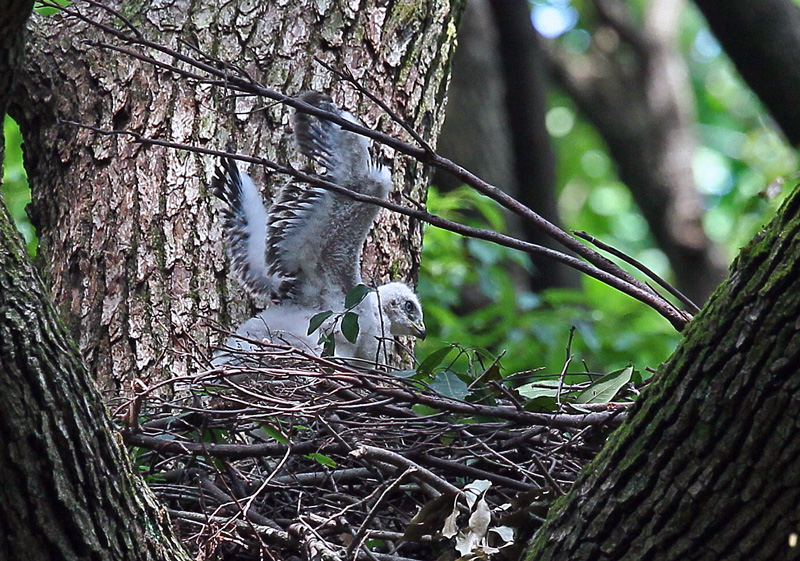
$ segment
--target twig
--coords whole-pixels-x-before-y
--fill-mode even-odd
[[[392,120],[398,124],[424,149],[430,154],[434,154],[434,150],[422,137],[416,130],[380,99],[363,86],[353,75],[349,68],[345,68],[345,70],[339,70],[317,57],[315,57],[315,61],[333,74],[343,79],[354,86],[361,94],[366,96],[384,111]]]
[[[571,429],[563,433],[552,427],[542,427],[534,441],[528,420],[488,420],[476,412],[474,424],[465,425],[440,413],[436,417],[407,416],[408,410],[397,403],[419,403],[419,397],[436,398],[435,393],[414,387],[406,380],[380,374],[321,370],[308,372],[261,367],[253,371],[264,378],[246,388],[238,384],[228,390],[237,409],[201,409],[188,397],[174,402],[150,400],[150,406],[165,418],[180,418],[183,411],[197,411],[193,424],[176,424],[168,439],[150,432],[152,426],[170,427],[157,420],[141,424],[143,433],[130,436],[145,448],[154,443],[175,446],[173,453],[162,447],[160,453],[139,453],[140,463],[156,457],[170,472],[154,466],[153,471],[169,483],[153,485],[158,496],[173,505],[195,504],[202,509],[229,508],[234,501],[208,481],[206,485],[216,500],[206,506],[197,487],[180,485],[181,480],[201,478],[212,469],[223,482],[230,476],[199,456],[212,457],[219,451],[253,450],[256,446],[190,442],[184,439],[200,439],[200,430],[227,430],[230,441],[252,436],[253,426],[277,415],[260,404],[275,402],[295,412],[284,422],[289,426],[304,425],[292,447],[270,444],[270,456],[282,455],[285,465],[292,464],[292,473],[280,476],[272,462],[251,461],[243,454],[237,469],[257,490],[242,508],[236,522],[274,522],[322,556],[337,554],[341,560],[351,554],[361,561],[398,559],[361,547],[373,534],[409,524],[409,505],[459,491],[453,482],[463,478],[491,480],[493,484],[490,506],[521,499],[521,494],[542,491],[545,480],[554,495],[572,482],[582,464],[577,459],[579,450],[584,461],[594,455],[580,442],[585,431]],[[232,530],[258,538],[257,529],[243,530],[219,517],[194,539],[204,543],[226,542],[247,548]],[[329,455],[338,465],[330,474],[322,473],[316,465],[311,473],[296,473],[305,461],[298,457],[313,452]],[[541,466],[532,460],[539,453],[551,454],[561,446],[569,447],[570,453],[552,457],[552,464]],[[353,468],[355,455],[385,476],[385,483],[378,483],[365,468]],[[465,404],[439,396],[447,407],[460,407]],[[505,403],[495,407],[519,412],[516,406]],[[398,417],[386,415],[387,399]],[[429,558],[430,550],[418,551],[418,558]],[[366,407],[371,402],[381,403],[375,412]],[[289,551],[297,551],[297,542],[283,546]],[[209,393],[210,400],[222,399],[224,394]],[[340,441],[330,441],[330,432],[340,436]],[[550,497],[538,501],[544,509]],[[261,509],[263,518],[256,516],[255,508]],[[340,491],[334,481],[346,484]],[[354,538],[348,541],[340,537],[345,534]],[[199,458],[181,456],[189,452]],[[208,378],[198,375],[199,384]],[[310,527],[309,520],[321,525]]]
[[[422,464],[439,469],[451,474],[462,477],[470,477],[476,479],[486,479],[498,485],[523,492],[529,491],[535,488],[532,484],[522,482],[518,480],[481,469],[463,462],[449,460],[436,457],[429,454],[422,453],[422,454],[412,456]]]
[[[571,347],[576,327],[571,325],[569,332],[568,341],[566,349],[566,359],[559,377],[559,384],[556,397],[556,403],[559,409],[561,408],[561,397],[566,373],[573,358],[571,351]]]
[[[292,446],[287,446],[286,452],[279,463],[263,481],[255,492],[248,498],[242,511],[243,516],[247,519],[248,513],[256,497],[265,489],[280,470],[284,467],[292,452]]]
[[[272,480],[277,485],[287,485],[298,484],[304,486],[319,486],[330,480],[339,483],[358,481],[363,482],[374,476],[371,469],[360,467],[358,468],[340,469],[330,472],[293,473],[289,475],[277,477]]]
[[[539,458],[535,455],[533,455],[532,459],[542,473],[545,478],[558,496],[564,495],[564,491],[555,479],[550,473],[548,469],[544,466]]]
[[[591,425],[601,426],[607,423],[615,426],[623,419],[615,419],[616,415],[600,413],[592,413],[585,415],[576,415],[544,413],[538,413],[518,410],[512,407],[491,406],[461,401],[436,394],[428,394],[420,392],[414,392],[409,389],[378,386],[366,379],[358,378],[353,381],[379,394],[394,396],[399,400],[426,405],[454,413],[481,415],[506,419],[530,425],[541,425],[562,428],[578,428]]]
[[[291,540],[288,532],[281,530],[277,530],[271,527],[251,523],[233,518],[229,518],[210,516],[204,514],[174,509],[166,509],[171,517],[204,524],[211,522],[223,525],[232,524],[236,526],[238,530],[248,531],[253,530],[257,531],[260,536],[274,543],[289,544]]]
[[[424,211],[403,206],[380,198],[362,194],[348,189],[320,178],[264,158],[241,155],[235,153],[150,138],[134,131],[126,130],[110,130],[63,119],[62,123],[80,127],[102,135],[111,136],[131,136],[135,142],[145,145],[160,146],[220,157],[228,157],[236,160],[259,164],[280,173],[291,176],[300,181],[338,193],[357,201],[373,204],[412,217],[440,228],[469,237],[486,240],[510,248],[520,250],[533,255],[540,255],[563,263],[621,291],[655,309],[677,329],[681,331],[692,316],[679,310],[647,286],[645,290],[639,287],[640,283],[633,284],[622,278],[572,256],[535,244],[517,239],[494,231],[467,226]]]
[[[222,504],[235,505],[243,515],[243,520],[250,520],[251,522],[265,526],[271,526],[271,521],[256,512],[244,512],[241,507],[238,499],[231,496],[226,493],[216,485],[207,477],[201,475],[199,481],[201,488]]]
[[[206,455],[213,457],[237,459],[260,457],[275,457],[284,455],[289,448],[287,445],[279,443],[261,444],[228,444],[185,442],[160,438],[142,434],[135,434],[122,431],[123,439],[128,445],[141,447],[167,454],[177,454]],[[320,442],[312,441],[303,441],[292,446],[293,454],[300,455],[316,452],[337,452],[341,451],[338,445],[328,444],[323,446]]]
[[[305,522],[301,520],[300,522],[293,524],[289,527],[289,531],[290,535],[297,536],[303,543],[306,549],[306,558],[314,560],[319,559],[323,561],[340,561],[340,557],[332,546],[326,541],[312,528]]]
[[[405,457],[397,453],[372,446],[365,445],[361,445],[349,454],[355,458],[364,457],[384,461],[394,466],[408,469],[413,468],[411,475],[420,480],[428,484],[442,494],[456,495],[460,496],[464,493],[459,489],[440,477]]]
[[[590,235],[583,231],[573,231],[574,235],[591,243],[600,249],[605,251],[615,256],[638,269],[675,297],[695,314],[699,312],[700,308],[690,299],[676,288],[638,260]]]
[[[415,473],[418,469],[412,466],[408,468],[390,484],[386,488],[376,501],[367,514],[354,537],[351,545],[348,549],[346,553],[348,557],[352,554],[355,548],[360,546],[367,533],[367,528],[374,518],[378,509],[384,502],[389,493],[393,492],[402,482],[406,477]]]

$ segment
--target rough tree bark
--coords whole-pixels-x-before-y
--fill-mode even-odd
[[[17,79],[17,71],[24,57],[25,47],[25,24],[30,15],[34,0],[10,0],[6,6],[6,14],[0,21],[0,115],[5,115],[9,101]],[[3,162],[5,144],[3,141],[0,145],[0,167]],[[0,129],[0,140],[3,136],[3,131]]]
[[[616,431],[599,456],[582,473],[571,492],[555,504],[546,523],[537,534],[526,558],[539,561],[584,559],[603,560],[766,560],[800,558],[800,548],[790,546],[790,536],[800,528],[800,432],[800,261],[800,190],[795,190],[776,217],[737,258],[730,277],[688,327],[681,345],[644,392],[626,423]]]
[[[26,146],[26,164],[33,191],[32,217],[40,235],[41,253],[47,257],[47,278],[77,340],[88,367],[106,388],[117,390],[127,380],[145,371],[152,377],[179,375],[194,367],[193,349],[207,349],[217,338],[206,324],[209,318],[230,326],[252,313],[253,308],[228,276],[216,206],[206,188],[216,162],[210,157],[133,144],[126,137],[102,137],[62,122],[72,120],[106,129],[131,129],[147,136],[214,148],[235,147],[238,151],[300,165],[287,134],[291,111],[281,105],[250,98],[230,98],[223,89],[195,83],[93,45],[98,41],[115,41],[89,25],[59,15],[35,20],[33,48],[13,114],[20,123]],[[187,52],[186,42],[240,66],[272,88],[291,95],[306,89],[331,90],[336,101],[371,125],[402,137],[401,129],[348,85],[340,83],[313,58],[318,57],[334,67],[351,69],[357,79],[433,142],[439,130],[457,7],[446,0],[387,3],[371,0],[354,7],[351,2],[231,3],[169,1],[157,3],[111,2],[150,39]],[[418,267],[421,227],[405,218],[383,211],[363,257],[366,280],[414,279]],[[424,200],[426,171],[422,166],[383,150],[397,183],[393,199]],[[101,8],[77,3],[79,9],[113,26],[123,25]],[[286,180],[265,176],[261,169],[248,170],[270,194]]]
[[[797,54],[800,49],[800,7],[790,0],[761,0],[754,2],[747,0],[731,0],[723,2],[716,0],[694,0],[696,4],[704,14],[713,32],[747,83],[767,107],[793,146],[800,144],[800,66],[797,62]],[[781,80],[775,80],[774,76],[781,76]]]
[[[700,305],[724,278],[725,268],[719,251],[703,232],[702,222],[703,206],[695,185],[691,164],[695,143],[692,124],[694,107],[686,66],[676,51],[677,36],[684,0],[672,0],[650,3],[647,7],[642,25],[637,25],[623,3],[596,0],[600,22],[595,31],[595,48],[588,58],[561,56],[554,50],[553,69],[560,83],[605,140],[617,167],[620,179],[628,186],[658,245],[666,255],[674,271],[677,286]]]
[[[59,559],[136,560],[146,561],[190,559],[174,535],[168,517],[137,473],[114,431],[100,396],[53,305],[40,278],[27,257],[27,251],[4,204],[0,204],[0,371],[3,390],[0,394],[0,481],[0,559],[11,561]]]
[[[720,287],[704,310],[687,329],[685,341],[656,378],[621,429],[572,490],[554,509],[528,552],[531,559],[773,559],[798,557],[797,549],[788,549],[787,535],[796,531],[800,520],[800,432],[800,251],[800,192],[794,192],[773,222],[759,235],[734,264],[732,278]],[[80,367],[77,352],[65,337],[18,239],[4,210],[0,212],[0,361],[3,390],[0,394],[0,475],[4,484],[0,489],[0,542],[4,559],[56,558],[145,559],[164,544],[157,539],[164,526],[148,515],[144,491],[130,474],[107,427],[100,400]],[[114,521],[128,523],[132,515],[139,523],[124,527]],[[155,532],[153,541],[136,532]],[[123,478],[111,482],[109,474]]]
[[[17,561],[29,559],[176,560],[189,559],[174,536],[166,514],[157,507],[153,496],[136,473],[115,436],[101,400],[61,322],[38,275],[27,257],[27,252],[4,203],[0,202],[0,380],[3,389],[0,399],[0,560]],[[23,28],[33,1],[21,0],[8,7],[13,17],[3,21],[0,45],[0,116],[4,116],[15,73],[23,55]]]

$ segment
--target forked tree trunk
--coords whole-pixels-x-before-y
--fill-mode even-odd
[[[800,532],[800,284],[800,190],[796,190],[770,225],[738,256],[730,276],[686,330],[684,341],[642,396],[627,422],[615,432],[598,457],[586,468],[570,493],[555,505],[545,526],[537,534],[526,558],[539,561],[584,559],[601,560],[768,560],[800,558],[800,548],[790,548],[790,536]]]
[[[103,404],[61,322],[40,279],[29,260],[25,247],[0,197],[0,388],[0,559],[8,561],[64,559],[133,560],[151,561],[188,559],[153,496],[136,473],[114,434]],[[0,27],[0,116],[4,116],[16,70],[21,61],[24,44],[22,31],[33,1],[21,0],[8,4],[9,14]]]
[[[782,559],[799,557],[796,549],[789,549],[789,536],[800,524],[800,406],[800,192],[794,194],[771,224],[735,262],[732,276],[685,332],[685,341],[659,374],[631,415],[569,494],[554,507],[549,520],[536,537],[527,557],[538,560],[557,559]],[[0,213],[0,406],[0,559],[181,559],[181,554],[139,481],[132,474],[109,430],[103,408],[30,265],[5,210]],[[99,141],[89,150],[73,140],[62,146],[64,173],[84,171],[77,179],[93,182],[89,166],[78,168],[78,156],[100,158],[104,150],[139,152],[121,143]],[[38,188],[65,199],[52,202],[51,227],[68,218],[65,193],[44,184],[40,174]],[[143,167],[122,168],[136,184],[136,205],[152,201],[140,192],[145,187]],[[137,244],[128,253],[133,268],[122,278],[134,281],[148,254]],[[160,212],[175,221],[173,195],[183,204],[185,191],[164,190]],[[140,306],[150,286],[144,280],[124,293]],[[57,131],[45,127],[35,147],[52,146]],[[110,235],[103,239],[97,225],[80,223],[108,251]],[[65,57],[59,70],[70,76],[80,64]],[[72,197],[77,209],[86,212],[79,196],[94,196],[87,186]],[[94,294],[75,280],[76,301]],[[71,92],[53,89],[52,103],[70,99]],[[66,185],[54,166],[47,177],[56,184]],[[46,169],[28,144],[28,161]],[[161,240],[175,240],[175,229],[162,229]],[[123,214],[125,206],[101,206],[101,210]],[[130,111],[131,122],[156,118]],[[157,253],[154,270],[164,272],[163,255]],[[132,230],[143,233],[141,222],[130,220]],[[43,110],[44,125],[54,113]],[[134,92],[125,90],[115,94],[126,98]],[[84,95],[71,101],[89,103]],[[131,79],[143,79],[141,69]],[[171,110],[182,105],[176,97]],[[98,252],[90,243],[84,250]]]
[[[105,129],[129,129],[150,137],[219,149],[234,148],[240,152],[300,165],[288,137],[291,109],[271,101],[231,96],[222,88],[199,84],[96,45],[100,42],[121,43],[92,26],[58,15],[36,18],[27,73],[13,113],[21,125],[26,146],[26,163],[33,190],[33,219],[39,234],[49,283],[93,376],[115,393],[128,380],[145,372],[152,378],[187,373],[195,364],[195,349],[208,350],[220,338],[207,325],[218,320],[227,328],[253,313],[253,307],[228,274],[216,204],[207,190],[216,162],[212,157],[131,143],[130,138],[102,136],[63,122],[74,121]],[[433,142],[440,126],[458,2],[443,1],[387,3],[370,0],[354,9],[352,2],[191,2],[170,1],[157,3],[103,2],[117,9],[148,38],[192,55],[188,42],[225,61],[237,64],[268,87],[290,95],[309,88],[331,91],[337,103],[360,117],[366,124],[403,137],[401,128],[350,86],[337,81],[315,58],[341,69],[350,69],[360,82]],[[421,225],[383,210],[364,253],[364,280],[414,280],[418,268]],[[425,200],[426,169],[383,149],[396,181],[392,199]],[[251,166],[249,171],[269,196],[287,180]],[[77,9],[121,30],[126,26],[105,10],[78,3]]]
[[[174,535],[168,518],[135,470],[115,434],[102,401],[40,279],[29,260],[26,249],[4,205],[0,203],[0,373],[2,381],[0,403],[0,559],[7,561],[87,559],[126,561],[178,561],[190,559]]]

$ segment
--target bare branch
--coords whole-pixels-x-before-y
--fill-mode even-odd
[[[443,229],[466,236],[484,240],[535,255],[541,255],[563,263],[596,279],[646,304],[661,314],[680,332],[691,319],[691,315],[684,311],[678,310],[660,295],[639,281],[632,284],[620,276],[615,275],[569,255],[490,230],[472,227],[452,221],[416,208],[407,207],[390,201],[356,192],[325,180],[318,176],[308,174],[289,166],[279,164],[265,158],[247,156],[225,151],[205,148],[146,137],[137,132],[128,130],[108,130],[72,121],[62,120],[63,123],[87,129],[106,136],[131,136],[134,142],[145,145],[160,146],[220,157],[228,157],[238,160],[262,165],[274,171],[288,175],[300,181],[338,193],[358,201],[377,205]],[[625,277],[632,278],[629,274],[625,273]]]
[[[277,530],[271,527],[262,525],[255,525],[242,520],[238,520],[233,518],[217,517],[199,513],[180,510],[168,509],[166,510],[174,520],[186,520],[202,524],[213,523],[223,525],[230,525],[232,524],[246,532],[254,530],[262,537],[272,542],[281,542],[287,544],[290,542],[289,532],[281,530]]]
[[[328,71],[351,84],[363,95],[367,97],[383,110],[395,122],[405,129],[408,134],[424,149],[430,154],[434,154],[434,150],[422,137],[417,131],[386,104],[361,84],[353,75],[349,68],[342,71],[337,69],[318,58],[314,59]]]
[[[426,483],[435,489],[440,493],[454,496],[461,495],[462,491],[443,479],[426,469],[398,453],[368,445],[362,445],[350,453],[353,457],[360,458],[367,458],[384,462],[400,468],[404,468],[407,474]]]
[[[619,250],[605,243],[583,231],[573,231],[573,234],[591,243],[600,249],[609,253],[630,264],[642,272],[675,297],[694,313],[698,313],[700,309],[694,302],[665,280],[649,268],[639,261]]]

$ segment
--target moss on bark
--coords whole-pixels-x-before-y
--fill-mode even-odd
[[[719,287],[706,307],[686,329],[685,339],[640,399],[626,423],[615,432],[600,455],[586,469],[571,492],[554,505],[545,524],[532,541],[526,558],[540,561],[565,559],[649,559],[668,560],[715,559],[770,560],[800,557],[798,550],[789,547],[789,536],[800,528],[800,439],[800,287],[800,191],[794,191],[773,221],[745,248],[732,267],[730,278]]]

